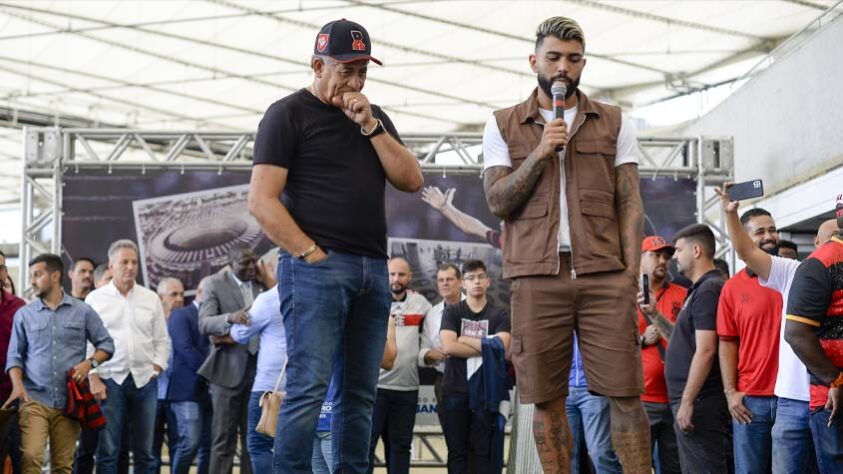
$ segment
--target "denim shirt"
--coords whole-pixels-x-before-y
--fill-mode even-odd
[[[571,367],[569,378],[569,387],[586,387],[587,383],[584,372],[583,362],[581,353],[579,349],[578,339],[576,334],[574,331],[573,338],[573,351]]]
[[[113,354],[115,349],[113,341],[95,310],[83,302],[65,294],[55,311],[51,310],[40,298],[23,307],[15,314],[6,370],[18,367],[23,370],[23,384],[30,398],[49,407],[60,409],[65,405],[67,393],[67,371],[86,359],[87,341],[92,343],[96,349]]]

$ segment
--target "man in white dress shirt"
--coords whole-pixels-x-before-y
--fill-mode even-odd
[[[421,346],[418,356],[418,366],[423,367],[433,367],[438,372],[434,384],[434,392],[437,402],[437,414],[441,425],[444,425],[444,414],[442,400],[442,378],[444,373],[446,356],[440,340],[440,331],[442,316],[446,305],[456,305],[466,298],[461,291],[462,285],[461,272],[454,263],[446,262],[439,265],[436,276],[437,288],[442,300],[429,310],[424,320],[421,338]]]
[[[100,402],[107,422],[105,429],[101,431],[97,456],[97,474],[116,474],[124,426],[128,423],[134,460],[135,472],[145,473],[154,467],[152,447],[157,401],[157,377],[166,369],[171,347],[161,300],[155,292],[136,284],[139,254],[136,244],[130,240],[119,240],[111,244],[108,252],[109,268],[114,276],[111,283],[91,292],[85,300],[101,317],[106,328],[114,340],[115,352],[112,358],[99,366],[91,376],[91,391]]]

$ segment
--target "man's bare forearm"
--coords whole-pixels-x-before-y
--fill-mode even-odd
[[[396,189],[406,192],[416,192],[422,187],[424,180],[420,165],[414,154],[388,133],[384,133],[372,139],[371,142],[385,171],[388,180]]]
[[[832,362],[822,347],[816,335],[816,328],[800,322],[789,320],[785,320],[785,340],[792,348],[794,352],[805,365],[809,371],[823,383],[828,384],[835,380],[840,371]]]
[[[730,240],[734,248],[740,259],[744,261],[748,268],[762,279],[767,280],[770,274],[772,266],[772,257],[755,245],[741,223],[736,212],[724,212],[725,221]]]
[[[464,233],[468,235],[473,235],[485,239],[487,232],[492,229],[486,225],[480,220],[461,211],[452,205],[447,205],[442,208],[441,212],[447,219]]]
[[[659,312],[654,312],[656,313],[650,315],[653,324],[658,332],[665,340],[670,341],[672,333],[674,327],[674,323],[669,320],[663,315]]]
[[[523,163],[515,172],[510,167],[498,166],[487,169],[484,173],[484,189],[488,206],[491,212],[497,217],[506,220],[526,203],[533,192],[536,184],[544,168],[545,161],[537,156],[536,152],[532,152]]]
[[[729,391],[733,389],[737,389],[737,374],[738,352],[738,340],[727,340],[721,339],[719,342],[718,354],[722,379],[724,390]]]
[[[249,199],[249,210],[256,218],[264,232],[269,238],[283,249],[294,255],[298,255],[312,245],[313,240],[304,233],[294,220],[284,205],[277,199]]]
[[[641,254],[640,250],[643,237],[643,222],[644,214],[643,205],[640,194],[640,179],[637,165],[631,163],[622,165],[616,168],[615,185],[615,203],[616,215],[618,220],[622,254],[627,271],[636,275],[639,271]]]
[[[698,395],[712,367],[715,357],[717,357],[716,350],[706,350],[698,347],[692,359],[686,384],[682,397],[683,402],[693,402]]]

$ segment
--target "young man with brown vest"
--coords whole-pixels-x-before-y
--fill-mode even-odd
[[[504,220],[506,237],[503,243],[504,277],[512,280],[512,358],[516,368],[520,401],[536,405],[533,427],[538,450],[545,472],[567,472],[570,465],[570,433],[565,412],[574,331],[576,328],[590,391],[609,397],[613,445],[626,473],[651,472],[649,425],[639,396],[643,391],[642,369],[635,310],[643,226],[643,208],[639,192],[638,152],[632,129],[623,123],[620,109],[591,100],[577,87],[586,62],[584,33],[574,20],[554,16],[537,27],[535,51],[528,59],[540,85],[524,103],[495,112],[484,130],[485,192],[491,212]],[[553,117],[551,83],[566,82],[565,119]]]

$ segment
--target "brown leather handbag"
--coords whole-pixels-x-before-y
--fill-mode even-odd
[[[264,434],[271,437],[275,437],[279,413],[282,402],[286,394],[286,391],[279,391],[279,387],[285,374],[287,361],[285,360],[273,391],[264,392],[259,402],[261,410],[261,416],[255,429],[256,432]]]

